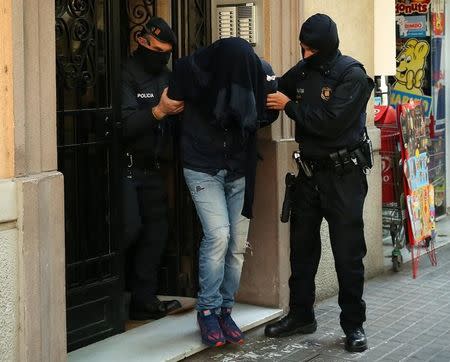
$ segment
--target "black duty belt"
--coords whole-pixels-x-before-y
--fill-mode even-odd
[[[343,149],[329,154],[329,158],[319,159],[310,159],[305,161],[311,168],[312,172],[316,171],[325,170],[334,170],[338,175],[342,175],[350,172],[357,166],[361,167],[362,165],[361,158],[359,154],[359,149],[357,148],[350,151]]]
[[[308,159],[304,161],[311,167],[311,169],[316,171],[319,170],[330,170],[334,169],[334,164],[332,160],[328,158],[326,159]]]
[[[312,177],[314,173],[320,170],[334,170],[339,175],[352,172],[353,169],[357,166],[366,174],[368,174],[373,166],[373,155],[372,144],[365,128],[363,140],[353,147],[348,148],[343,148],[329,154],[329,157],[320,159],[304,159],[301,154],[301,150],[295,151],[294,150],[293,157],[299,167],[307,177]]]

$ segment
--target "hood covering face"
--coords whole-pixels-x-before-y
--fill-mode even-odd
[[[335,22],[327,15],[318,13],[312,16],[305,21],[301,28],[299,39],[301,43],[306,45],[309,47],[318,51],[317,53],[305,59],[308,64],[319,66],[324,64],[334,59],[338,52],[339,44],[338,30]]]
[[[229,38],[218,40],[209,46],[198,50],[194,54],[180,59],[175,63],[175,67],[169,87],[168,96],[173,99],[181,99],[195,103],[211,115],[211,121],[214,125],[226,128],[234,124],[239,126],[245,134],[256,131],[257,127],[257,121],[263,113],[265,104],[265,96],[264,83],[266,77],[260,60],[249,43],[241,38]]]

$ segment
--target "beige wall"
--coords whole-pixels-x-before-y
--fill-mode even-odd
[[[64,228],[63,179],[59,172],[46,172],[35,175],[17,179],[18,211],[18,249],[19,293],[20,299],[19,306],[19,322],[18,347],[19,361],[65,361],[66,355],[65,271]]]
[[[265,32],[268,34],[265,46],[265,55],[272,65],[276,74],[280,76],[299,61],[301,54],[298,39],[299,26],[301,17],[301,5],[302,1],[294,0],[285,0],[281,1],[271,0],[265,0],[266,16],[264,20],[265,28]],[[280,140],[293,139],[294,135],[294,127],[292,121],[284,114],[282,114],[279,121],[271,127],[272,135],[272,139],[278,141]]]
[[[64,200],[62,175],[55,171],[57,167],[56,136],[55,38],[54,23],[54,0],[0,0],[0,101],[0,208],[0,306],[0,361],[65,361],[66,355],[64,233]]]
[[[377,50],[374,55],[374,71],[375,75],[395,75],[396,71],[396,25],[395,18],[396,14],[395,7],[396,0],[378,0],[374,2],[374,30],[376,35],[374,41],[374,48]]]
[[[255,209],[255,217],[251,225],[250,241],[253,247],[247,254],[239,297],[241,301],[286,307],[288,303],[288,279],[290,274],[289,259],[289,226],[278,221],[284,194],[284,177],[286,172],[295,168],[290,159],[292,152],[298,145],[293,141],[293,124],[286,116],[271,127],[272,141],[261,141],[260,148],[265,159],[258,167]],[[299,25],[308,17],[319,12],[329,14],[337,23],[341,42],[340,48],[343,53],[355,57],[364,64],[369,74],[373,76],[374,62],[374,6],[372,0],[305,0],[301,1],[291,0],[265,0],[265,31],[267,35],[264,54],[272,64],[276,73],[281,74],[286,71],[300,59],[298,39]],[[375,166],[368,178],[369,190],[364,210],[365,224],[365,231],[368,253],[364,261],[366,268],[366,277],[371,277],[383,271],[383,263],[381,225],[381,177],[379,149],[380,145],[379,131],[373,127],[373,102],[368,105],[368,120],[369,132],[375,148]],[[334,269],[334,259],[331,251],[327,223],[322,224],[322,258],[316,279],[318,300],[334,295],[337,291],[337,281]]]

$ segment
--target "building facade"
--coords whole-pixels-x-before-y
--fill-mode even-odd
[[[172,23],[181,41],[175,55],[180,56],[212,41],[214,32],[210,32],[216,6],[236,3],[232,1],[128,1],[125,10],[119,1],[0,0],[0,175],[0,349],[0,361],[61,361],[66,359],[68,343],[70,350],[123,330],[112,315],[120,313],[117,303],[121,277],[117,264],[117,222],[120,217],[116,166],[120,165],[120,115],[117,110],[120,61],[133,47],[133,30],[138,31],[141,18],[155,13]],[[297,146],[293,138],[293,123],[283,115],[272,127],[260,133],[260,151],[264,159],[258,170],[255,208],[239,297],[240,302],[285,308],[288,304],[289,252],[289,226],[278,221],[284,192],[284,175],[295,168],[290,156]],[[374,68],[374,0],[333,0],[256,0],[258,26],[257,52],[271,63],[277,74],[282,74],[300,59],[298,33],[301,22],[316,12],[327,13],[336,21],[340,34],[342,52],[360,60],[372,76]],[[163,290],[193,295],[195,291],[195,241],[197,236],[192,213],[184,198],[177,198],[183,187],[170,165],[168,175],[172,182],[174,233],[162,273],[167,283]],[[369,177],[369,192],[365,208],[367,255],[365,262],[368,278],[383,271],[381,219],[380,137],[373,124],[372,102],[368,114],[368,129],[375,147],[375,165]],[[318,299],[336,294],[337,285],[327,226],[323,223],[323,254],[317,278]],[[89,315],[83,308],[89,304],[94,312],[96,303],[110,314],[101,316],[99,325],[94,318],[79,326],[77,316]],[[94,47],[92,65],[79,61],[78,50]],[[178,251],[180,236],[190,235],[191,250]],[[92,247],[92,234],[107,244]],[[175,268],[180,273],[174,277],[170,274]],[[175,153],[168,161],[177,162]],[[89,33],[95,41],[86,42]],[[86,340],[88,333],[98,336]],[[107,195],[94,200],[90,196]],[[103,97],[99,91],[109,89]]]

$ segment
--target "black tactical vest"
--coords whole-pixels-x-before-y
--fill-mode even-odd
[[[324,66],[319,69],[312,69],[308,68],[307,64],[304,60],[298,63],[296,72],[298,75],[296,85],[296,100],[312,106],[319,106],[330,97],[334,90],[342,81],[347,72],[354,67],[359,67],[364,69],[364,66],[358,61],[351,57],[342,55],[333,63],[327,66]],[[356,126],[351,129],[346,135],[346,140],[338,142],[347,147],[352,147],[361,140],[364,131],[366,120],[366,110],[365,106],[358,115],[354,115],[360,119]],[[296,129],[296,141],[300,142],[301,137]]]

